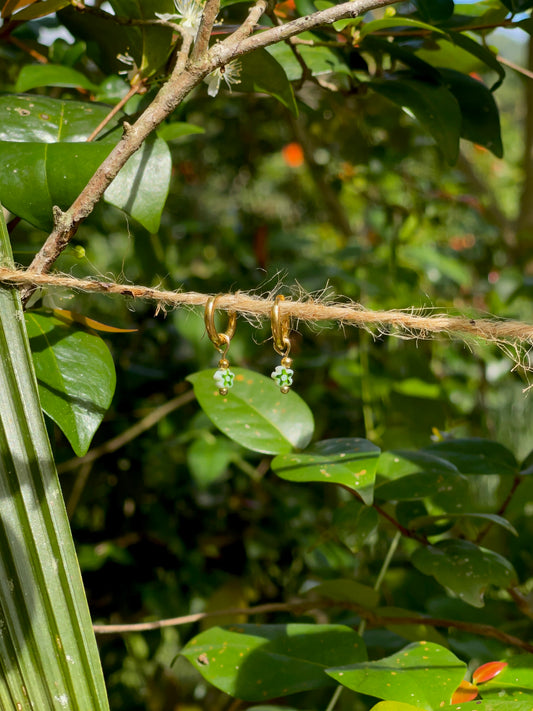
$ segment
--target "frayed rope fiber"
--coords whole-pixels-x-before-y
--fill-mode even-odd
[[[377,329],[380,334],[397,335],[408,338],[429,338],[439,333],[465,340],[469,337],[481,339],[498,345],[509,355],[508,348],[513,350],[512,359],[527,370],[533,369],[526,361],[528,346],[533,346],[533,325],[518,321],[489,318],[473,318],[436,313],[428,315],[413,313],[414,309],[408,311],[396,310],[369,310],[354,302],[338,303],[327,303],[311,297],[284,301],[279,304],[280,314],[307,322],[334,321],[369,329]],[[149,287],[88,279],[81,279],[61,274],[41,274],[19,269],[0,268],[0,283],[21,286],[50,287],[63,288],[90,293],[118,294],[128,298],[148,300],[157,302],[157,312],[167,307],[204,306],[210,295],[194,292],[167,291]],[[266,298],[242,292],[219,294],[216,304],[217,309],[236,312],[248,318],[269,318],[274,301],[273,295]]]

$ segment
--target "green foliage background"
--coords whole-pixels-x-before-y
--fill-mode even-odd
[[[245,290],[320,295],[325,301],[341,294],[370,308],[451,308],[461,314],[478,311],[531,320],[531,232],[516,233],[523,182],[523,133],[526,86],[511,71],[495,95],[501,112],[504,159],[463,141],[457,165],[452,165],[422,126],[387,100],[386,92],[361,90],[345,81],[344,69],[319,76],[333,83],[335,91],[293,76],[300,116],[293,115],[289,98],[279,101],[258,91],[221,90],[214,100],[199,87],[172,118],[203,130],[171,140],[172,173],[160,227],[101,202],[55,266],[59,271],[206,293]],[[372,588],[396,530],[338,487],[282,480],[270,468],[270,457],[249,451],[222,436],[191,398],[149,430],[90,464],[72,464],[72,450],[56,424],[48,423],[94,622],[132,622],[290,599],[317,583],[350,578]],[[366,438],[385,451],[426,448],[447,437],[483,437],[503,443],[522,462],[533,447],[532,400],[523,391],[529,382],[504,351],[474,343],[398,339],[330,324],[313,327],[296,324],[292,337],[296,390],[315,414],[315,441],[336,438]],[[186,376],[215,366],[218,357],[205,334],[201,310],[177,310],[155,316],[153,304],[51,291],[43,297],[44,308],[69,309],[135,333],[103,334],[117,368],[116,393],[91,446],[97,447],[120,435],[149,412],[191,389]],[[178,652],[209,623],[202,622],[156,631],[98,638],[112,710],[185,711],[235,709],[230,698],[212,686]],[[380,591],[382,607],[492,625],[524,639],[531,639],[531,622],[504,591],[491,590],[480,609],[449,595],[423,565],[409,562],[415,543],[403,538]],[[50,55],[51,61],[80,70],[106,103],[126,90],[113,57],[98,59],[88,43],[77,57],[62,39],[42,41],[64,23],[79,42],[88,41],[70,9],[62,14],[22,25],[16,36]],[[395,624],[365,631],[370,657],[377,660],[420,638],[446,645],[472,667],[507,655],[510,649],[499,641],[465,632]],[[525,595],[531,589],[531,480],[526,479],[504,514],[519,535],[494,526],[482,544],[513,562]],[[231,363],[267,375],[277,362],[267,326],[240,322],[230,350]],[[473,513],[497,513],[510,488],[510,478],[488,470],[466,488],[464,505]],[[22,50],[9,43],[0,49],[2,91],[13,92],[29,59]],[[23,221],[11,232],[15,261],[25,265],[43,241],[44,232]],[[296,709],[326,709],[332,688],[298,692],[289,702]],[[524,62],[526,40],[515,32],[494,40],[503,55]],[[472,518],[455,521],[454,536],[474,541],[487,522]],[[341,711],[371,707],[369,698],[346,690],[337,705]],[[37,86],[36,94],[69,100],[84,98],[75,88]],[[495,76],[469,54],[461,71],[480,71],[490,86]],[[358,625],[357,613],[346,610],[329,615],[332,623]],[[417,501],[400,501],[395,516],[412,522]],[[306,158],[300,166],[288,163],[286,148],[296,142]],[[336,60],[358,72],[357,59],[346,49],[336,52]],[[130,114],[153,99],[153,90],[127,104]],[[282,612],[263,620],[285,623],[294,618]],[[216,624],[243,622],[236,616],[216,620]],[[232,6],[225,12],[229,22],[240,14]],[[322,621],[318,614],[297,621]]]

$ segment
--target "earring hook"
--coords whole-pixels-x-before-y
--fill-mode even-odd
[[[289,336],[290,326],[288,315],[281,316],[279,306],[281,301],[284,301],[285,297],[282,295],[278,295],[272,308],[271,313],[271,325],[274,348],[277,353],[286,357],[290,353],[291,343]]]
[[[231,339],[235,333],[236,327],[236,312],[232,311],[228,312],[228,324],[225,332],[219,333],[216,328],[214,319],[214,315],[216,308],[216,302],[220,294],[214,296],[210,296],[207,301],[205,306],[204,319],[206,329],[208,336],[215,347],[219,352],[225,355],[229,347]]]

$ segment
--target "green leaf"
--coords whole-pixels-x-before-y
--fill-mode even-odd
[[[442,585],[450,589],[462,600],[475,607],[482,607],[484,603],[484,594],[490,585],[502,588],[506,588],[517,582],[517,576],[511,563],[495,552],[479,547],[468,541],[451,539],[438,542],[435,546],[416,549],[411,558],[412,562],[419,571],[427,575],[431,575]]]
[[[472,702],[464,703],[443,707],[442,711],[531,711],[532,706],[530,701],[519,702],[492,700],[486,700],[477,700]]]
[[[186,136],[206,133],[205,132],[205,128],[184,122],[177,122],[162,124],[157,130],[157,135],[162,139],[166,141],[172,141]]]
[[[410,704],[431,711],[438,709],[450,700],[453,693],[465,674],[466,665],[444,647],[428,642],[417,642],[409,645],[393,655],[376,661],[347,665],[337,669],[328,669],[327,673],[343,685],[355,691],[382,699]]]
[[[19,74],[15,87],[17,92],[25,92],[38,87],[45,87],[50,86],[82,88],[95,93],[98,89],[98,86],[94,84],[80,72],[67,66],[51,64],[34,64],[32,65],[24,65]]]
[[[381,31],[391,28],[413,27],[423,29],[443,35],[447,35],[448,33],[438,27],[416,20],[405,17],[393,17],[391,18],[385,18],[368,22],[362,25],[360,29],[360,35],[362,39],[367,35],[377,31]]]
[[[371,505],[373,498],[373,492],[376,468],[380,449],[367,440],[359,438],[338,438],[321,441],[315,444],[309,449],[300,453],[281,454],[272,461],[271,466],[279,477],[289,481],[304,482],[315,481],[325,483],[341,484],[358,493],[366,504]]]
[[[330,532],[335,539],[341,542],[353,553],[359,552],[368,539],[378,526],[379,517],[375,509],[370,506],[363,505],[360,501],[354,499],[341,506],[337,507],[334,512]]]
[[[17,13],[15,17],[16,21],[26,21],[39,18],[54,13],[70,4],[70,0],[45,0],[42,2],[34,3],[29,7],[24,8],[23,10]]]
[[[151,233],[156,233],[159,228],[161,217],[169,191],[172,166],[172,160],[168,146],[163,139],[150,137],[142,144],[140,149],[130,157],[126,164],[105,192],[104,197],[105,201],[121,209],[132,216]]]
[[[268,454],[278,454],[290,452],[294,448],[303,449],[309,442],[313,434],[314,424],[312,412],[303,400],[292,390],[287,394],[282,394],[272,380],[255,372],[240,368],[231,368],[235,375],[235,385],[226,396],[221,396],[213,380],[213,369],[202,371],[186,377],[193,385],[195,394],[201,407],[218,429],[231,439],[251,450]]]
[[[93,437],[111,403],[115,388],[116,378],[113,360],[104,341],[97,335],[72,326],[68,326],[61,320],[49,313],[41,311],[26,312],[26,323],[39,389],[39,393],[43,410],[62,430],[77,455],[81,456],[87,452]]]
[[[498,79],[491,87],[491,91],[495,91],[502,83],[505,77],[505,70],[503,66],[497,59],[497,55],[485,46],[480,44],[466,34],[458,32],[452,35],[453,43],[460,48],[470,53],[498,75]]]
[[[416,707],[410,704],[394,701],[382,701],[372,707],[370,711],[421,711],[421,707]]]
[[[415,4],[423,19],[428,20],[440,21],[448,19],[453,15],[454,9],[454,4],[453,0],[416,0]]]
[[[533,0],[502,0],[503,4],[513,13],[513,15],[523,12],[533,7]]]
[[[351,74],[351,72],[342,56],[328,47],[299,45],[298,51],[313,76],[318,76],[334,72]],[[267,52],[273,56],[283,67],[289,81],[296,81],[302,77],[302,68],[287,43],[278,43],[268,47]],[[300,38],[312,41],[320,41],[320,37],[312,33],[301,33]]]
[[[115,128],[98,141],[86,144],[85,139],[108,113],[111,107],[30,96],[7,95],[0,97],[0,157],[3,167],[0,177],[0,197],[10,211],[42,229],[49,230],[53,227],[52,206],[67,209],[120,138],[121,132]],[[151,232],[157,231],[169,188],[171,173],[171,159],[168,147],[160,138],[149,138],[129,160],[105,193],[104,200],[127,212]]]
[[[495,678],[480,684],[484,700],[493,699],[497,701],[505,701],[507,704],[519,702],[528,702],[530,707],[533,699],[533,655],[529,654],[521,654],[504,659],[507,665]]]
[[[131,52],[143,76],[151,76],[163,67],[169,58],[172,47],[172,29],[160,26],[141,25],[131,28],[136,33],[136,41],[131,44]],[[155,20],[155,13],[171,12],[176,8],[166,0],[151,0],[147,2],[143,0],[109,0],[116,14],[134,19]]]
[[[330,686],[332,682],[325,673],[326,668],[346,661],[353,663],[367,658],[363,640],[351,628],[341,625],[301,624],[273,625],[247,625],[225,629],[215,627],[197,636],[185,646],[182,653],[209,682],[226,693],[246,701],[262,701],[303,691]]]
[[[438,515],[426,515],[413,518],[410,522],[410,528],[413,530],[419,530],[434,522],[451,521],[466,518],[472,518],[490,522],[500,526],[516,536],[520,535],[508,520],[496,514],[480,513],[446,513]]]
[[[457,508],[462,512],[464,501],[468,500],[469,488],[467,477],[459,473],[452,463],[424,451],[413,452],[399,450],[381,454],[378,465],[378,474],[380,479],[383,477],[389,481],[382,481],[375,487],[375,496],[381,500],[388,501],[393,500],[398,501],[422,499],[428,497],[438,502],[443,509],[453,511]]]
[[[2,663],[0,682],[0,707],[5,710],[32,711],[39,709],[54,711],[106,711],[108,706],[99,657],[61,491],[41,410],[18,289],[0,286],[0,496],[2,503],[0,522],[0,656]],[[0,208],[0,265],[14,269],[7,231]]]
[[[274,97],[290,110],[295,117],[299,114],[293,90],[283,67],[272,54],[261,48],[245,56],[240,60],[242,69],[240,77],[240,82],[236,87],[237,91],[250,92],[260,92],[268,94]]]
[[[461,123],[461,114],[458,103],[452,93],[444,87],[410,78],[405,78],[401,75],[391,75],[388,79],[374,80],[368,83],[372,89],[416,117],[424,127],[432,136],[444,154],[449,164],[454,164],[458,158]]]
[[[187,450],[187,463],[193,478],[197,485],[203,489],[215,482],[223,475],[231,461],[235,455],[235,445],[224,438],[209,436],[209,438],[199,438],[195,440]]]
[[[451,463],[461,473],[469,475],[482,474],[517,475],[519,471],[519,466],[513,454],[505,447],[499,443],[481,438],[466,438],[462,439],[447,440],[431,445],[422,451],[434,455]]]

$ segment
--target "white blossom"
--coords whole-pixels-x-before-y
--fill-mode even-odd
[[[218,68],[208,75],[204,81],[208,84],[208,96],[215,97],[218,93],[222,78],[225,82],[231,92],[231,85],[235,85],[240,83],[241,65],[238,60],[234,60],[224,67]]]
[[[155,13],[158,18],[165,21],[179,21],[182,27],[191,30],[191,33],[196,37],[200,24],[204,8],[204,4],[203,0],[173,0],[176,10],[176,14],[160,13]]]

